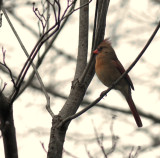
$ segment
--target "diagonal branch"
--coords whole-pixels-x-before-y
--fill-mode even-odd
[[[114,112],[118,112],[126,114],[131,115],[130,110],[127,110],[116,107],[116,105],[111,105],[111,106],[104,104],[99,103],[95,105],[95,107],[102,108],[106,110],[109,110]],[[46,88],[45,86],[46,92],[55,97],[58,97],[65,100],[67,99],[67,95],[62,95],[64,94],[60,93],[56,90],[50,86],[47,86]],[[155,123],[160,123],[160,118],[153,115],[149,113],[146,113],[139,109],[138,110],[140,115],[145,118],[150,120]],[[32,84],[28,85],[35,90],[39,91],[40,93],[41,91],[41,87],[37,84],[33,82],[30,83]],[[81,106],[85,107],[87,103],[88,104],[92,104],[91,103],[90,101],[85,99],[82,103]],[[5,73],[9,75],[7,70],[2,66],[0,66],[0,69]],[[13,78],[17,79],[17,78],[13,73]],[[23,84],[26,85],[26,84],[24,80]],[[1,91],[3,91],[3,90],[5,87],[3,87]],[[3,85],[5,86],[5,84]]]

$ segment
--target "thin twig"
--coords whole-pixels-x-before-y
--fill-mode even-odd
[[[43,35],[47,26],[47,23],[49,19],[49,17],[47,17],[47,20],[42,12],[42,15],[39,10],[37,9],[39,8],[35,8],[35,3],[33,3],[33,11],[41,24],[42,28],[42,33]]]
[[[117,143],[118,138],[119,140],[118,136],[115,136],[113,128],[114,126],[114,121],[116,117],[115,114],[112,118],[112,123],[111,121],[110,129],[112,137],[112,146],[106,154],[107,154],[107,156],[111,154],[115,151]]]
[[[93,30],[92,43],[92,48],[91,50],[92,52],[95,46],[94,42],[95,43],[96,28],[96,25],[98,13],[98,0],[96,2],[96,6],[94,20],[94,26]]]
[[[93,158],[93,157],[88,150],[86,145],[85,144],[85,149],[89,158]]]
[[[59,28],[61,20],[56,23],[43,34],[42,35],[35,45],[30,55],[24,65],[19,75],[17,82],[16,81],[17,90],[13,93],[12,98],[14,99],[12,99],[13,101],[16,97],[23,81],[25,76],[26,76],[27,71],[28,73],[28,69],[29,69],[32,62],[40,49],[43,44],[52,36],[59,30]],[[59,7],[58,12],[60,15],[60,6],[59,2],[56,3],[59,3],[57,4]],[[50,33],[50,35],[46,36],[46,35]],[[60,16],[59,14],[58,16]]]
[[[4,90],[7,84],[5,81],[3,88],[0,90],[0,92],[1,94]]]
[[[47,151],[45,147],[43,142],[40,141],[40,143],[42,147],[45,152],[46,154],[47,152]]]
[[[66,23],[68,19],[68,17],[66,18],[65,19],[61,24],[61,25],[59,29],[53,37],[48,44],[41,57],[39,58],[38,63],[39,64],[42,62],[47,53],[52,46],[53,48],[53,44],[60,32],[62,30]],[[75,6],[76,5],[71,5],[73,6],[71,7],[69,13]],[[71,56],[67,56],[70,58],[70,57],[73,58]],[[57,53],[57,50],[56,51]]]
[[[68,117],[61,122],[59,126],[60,127],[61,127],[66,123],[78,117],[94,106],[96,104],[112,89],[113,89],[116,84],[130,71],[139,60],[146,50],[152,41],[160,27],[160,21],[157,26],[151,36],[142,50],[134,61],[124,73],[106,90],[102,92],[104,93],[101,93],[101,95],[89,105],[80,111],[73,115]]]
[[[132,147],[130,153],[129,154],[129,158],[132,158],[132,153],[134,149],[134,147]]]
[[[55,1],[56,5],[57,3],[58,9],[58,13],[57,22],[43,34],[42,35],[35,45],[32,51],[24,65],[18,77],[16,84],[16,88],[12,94],[11,97],[11,102],[13,102],[16,98],[17,96],[23,81],[35,57],[43,44],[58,31],[60,26],[61,22],[64,18],[61,18],[60,20],[61,7],[59,1]],[[65,11],[63,15],[65,15],[65,14],[70,7],[72,5],[69,5]],[[3,7],[3,9],[5,13],[5,9]],[[49,34],[48,35],[48,36],[45,35]],[[7,13],[6,16],[7,18]],[[49,97],[48,100],[49,102]],[[48,107],[47,105],[46,107]]]
[[[1,13],[1,9],[0,12],[0,27],[2,27],[2,15],[4,14]]]
[[[67,156],[74,158],[79,158],[66,150],[64,149],[63,148],[63,152],[67,154],[65,155],[69,155]]]
[[[138,155],[141,149],[141,148],[142,147],[138,146],[134,155],[132,155],[133,151],[134,151],[134,147],[133,146],[129,154],[129,158],[137,158]]]
[[[103,144],[103,138],[100,138],[98,135],[98,133],[96,128],[93,122],[92,122],[95,134],[97,142],[104,156],[104,158],[107,158],[108,157],[105,151]]]
[[[57,23],[57,16],[55,6],[55,0],[53,5],[49,0],[47,0],[49,6],[50,4],[52,6],[54,15],[55,23]]]
[[[3,59],[3,64],[1,61],[0,64],[2,65],[8,70],[11,80],[15,88],[16,88],[15,82],[13,76],[11,69],[8,67],[5,61],[5,58],[6,50],[3,49],[3,47],[2,47]]]
[[[66,23],[69,17],[67,17],[62,23],[59,29],[53,37],[49,42],[48,44],[47,42],[47,45],[43,53],[38,59],[36,66],[37,70],[38,69],[46,55],[50,48],[53,47],[56,51],[57,53],[58,51],[60,55],[61,53],[65,55],[64,53],[60,51],[55,48],[54,48],[53,44],[56,39],[58,36],[60,32]],[[25,84],[20,90],[18,95],[20,95],[26,88],[32,79],[33,79],[35,72],[33,71],[30,76],[28,80]],[[66,55],[66,57],[70,58],[74,60],[76,59],[72,58],[72,56]],[[74,5],[69,9],[71,10],[76,6]]]
[[[83,5],[75,9],[67,14],[68,15],[63,16],[62,20],[69,16],[74,12],[86,6],[86,5],[90,5],[88,4],[92,2],[92,0],[90,0],[90,1]]]
[[[34,64],[31,62],[31,64],[36,74],[38,80],[41,86],[43,92],[46,98],[47,104],[46,106],[48,110],[52,117],[53,117],[54,114],[53,113],[51,109],[50,108],[50,98],[46,91],[42,80]],[[4,8],[2,8],[4,14],[9,24],[12,29],[12,30],[14,33],[22,49],[28,58],[28,60],[29,58],[30,60],[29,55],[26,49],[17,33],[8,16]],[[17,87],[15,83],[14,84],[14,85],[16,88],[17,90]],[[14,101],[12,100],[11,100],[12,102]],[[13,78],[12,80],[14,81]]]
[[[141,146],[138,146],[134,156],[133,158],[136,158],[138,155],[141,149]]]

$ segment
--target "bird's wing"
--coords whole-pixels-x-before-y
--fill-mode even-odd
[[[114,60],[113,61],[114,64],[121,74],[122,74],[126,71],[125,70],[123,66],[119,61],[118,59]],[[134,90],[134,87],[132,82],[128,74],[126,74],[125,78],[128,82],[132,89]]]

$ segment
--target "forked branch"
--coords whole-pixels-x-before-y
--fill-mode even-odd
[[[67,12],[69,9],[74,3],[72,2],[73,3],[68,3],[68,5],[65,10],[63,14],[62,13],[62,17],[60,14],[61,10],[61,5],[59,1],[54,1],[54,3],[50,3],[52,6],[53,9],[55,4],[57,8],[58,6],[58,11],[53,10],[55,17],[54,15],[55,19],[55,24],[52,26],[46,31],[45,31],[37,42],[28,58],[23,67],[21,71],[15,84],[17,88],[14,91],[11,97],[11,102],[13,102],[18,94],[19,90],[26,75],[26,74],[28,71],[31,65],[31,64],[39,51],[43,44],[58,31],[61,24],[62,20],[64,20],[65,16],[66,16]],[[42,14],[38,13],[40,14],[37,14],[37,16]]]

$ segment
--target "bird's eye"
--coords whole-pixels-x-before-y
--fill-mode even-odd
[[[104,48],[102,47],[100,47],[99,46],[98,51],[100,51]]]

